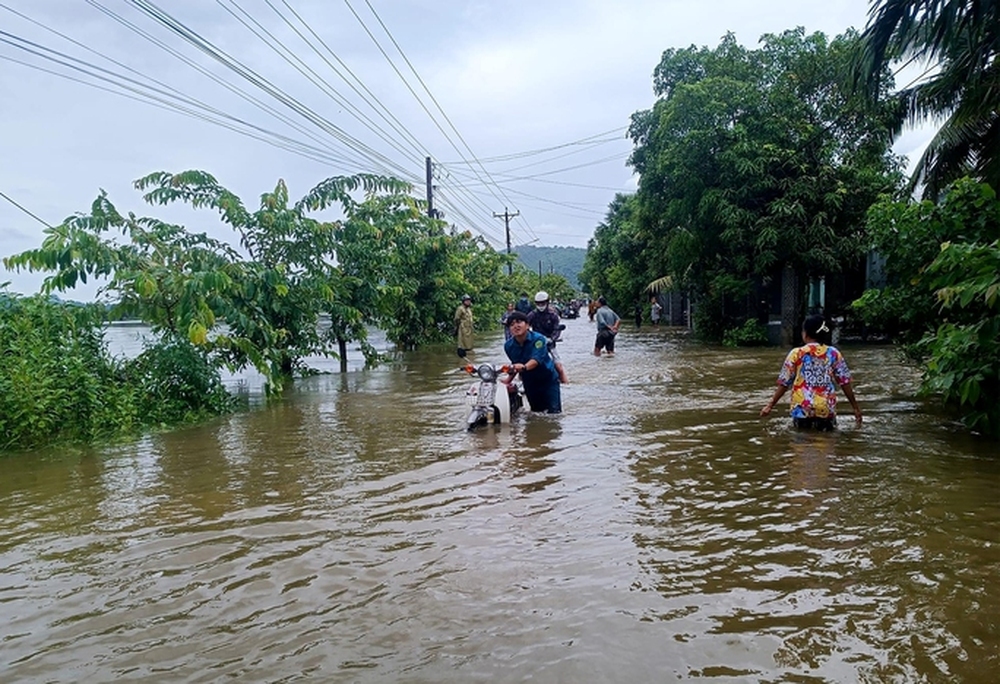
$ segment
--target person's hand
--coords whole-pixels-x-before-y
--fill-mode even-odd
[[[862,414],[860,408],[856,408],[854,411],[855,421],[856,426],[860,427],[862,424]]]
[[[760,414],[761,417],[767,417],[770,413],[773,407],[773,404],[768,403],[761,409]]]

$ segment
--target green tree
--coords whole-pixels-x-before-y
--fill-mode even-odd
[[[880,290],[869,290],[853,305],[871,329],[886,332],[902,344],[907,356],[924,364],[923,391],[941,397],[947,405],[955,407],[969,428],[996,435],[1000,432],[1000,334],[1000,201],[991,187],[966,178],[958,181],[947,190],[941,202],[898,202],[886,197],[870,209],[869,226],[877,250],[886,257],[887,285]]]
[[[383,235],[396,231],[400,216],[420,216],[406,184],[393,179],[364,175],[331,178],[320,183],[295,204],[290,204],[287,188],[280,180],[273,192],[262,195],[258,210],[248,211],[241,200],[202,170],[179,173],[153,173],[134,183],[151,205],[183,201],[194,207],[217,209],[223,222],[233,229],[242,252],[227,243],[154,219],[120,214],[102,192],[87,214],[72,217],[48,231],[41,247],[3,260],[9,268],[54,271],[43,283],[44,292],[63,291],[95,275],[109,280],[101,289],[117,302],[112,316],[137,315],[161,335],[200,345],[233,371],[252,365],[268,378],[271,390],[279,391],[282,378],[302,367],[303,357],[316,354],[340,355],[343,366],[347,342],[359,341],[371,361],[375,352],[367,343],[367,325],[378,322],[391,275],[384,252],[371,246],[384,244]],[[344,215],[343,220],[322,221],[309,215],[336,205]],[[328,316],[331,324],[325,331],[320,326],[320,316]],[[126,242],[120,245],[113,233],[125,235]]]
[[[506,260],[480,237],[475,237],[468,231],[445,233],[436,222],[422,230],[414,230],[400,236],[386,255],[395,285],[385,302],[379,324],[392,341],[404,348],[411,349],[429,343],[452,338],[453,316],[463,294],[469,294],[474,299],[476,325],[481,328],[498,317],[506,297],[503,288],[502,268]]]
[[[877,196],[898,187],[900,161],[889,151],[890,127],[896,117],[893,103],[885,100],[874,106],[852,90],[849,74],[859,37],[852,32],[830,41],[822,34],[795,30],[763,36],[759,50],[745,49],[730,34],[715,48],[668,49],[654,72],[654,89],[659,98],[651,110],[634,113],[630,133],[636,146],[630,161],[640,176],[636,216],[636,242],[644,245],[642,256],[629,270],[656,277],[666,276],[695,295],[700,332],[714,338],[742,323],[733,304],[747,296],[755,280],[771,281],[787,263],[802,278],[837,273],[858,263],[868,246],[863,229],[864,213]]]
[[[944,120],[918,162],[911,179],[911,188],[922,184],[925,198],[936,198],[950,182],[968,174],[1000,189],[1000,16],[1000,2],[973,0],[882,0],[873,4],[856,67],[858,80],[873,94],[884,92],[886,85],[886,64],[897,62],[927,64],[927,68],[915,82],[898,93],[900,106],[896,130],[906,121]]]
[[[588,292],[594,297],[602,295],[623,313],[641,296],[647,286],[657,275],[649,264],[652,260],[648,251],[649,237],[639,224],[637,213],[639,208],[637,196],[618,193],[610,204],[605,220],[595,230],[594,236],[589,240],[582,277]]]
[[[133,359],[112,358],[103,339],[104,309],[98,305],[67,304],[39,295],[27,298],[8,294],[0,287],[0,371],[0,451],[24,450],[56,443],[73,442],[88,443],[136,433],[144,429],[195,421],[234,410],[238,406],[201,350],[190,344],[155,344]]]
[[[148,191],[144,198],[154,205],[182,201],[194,206],[217,209],[223,221],[235,231],[249,256],[228,302],[222,302],[222,315],[233,333],[220,337],[221,341],[238,340],[241,344],[227,344],[231,362],[240,367],[246,357],[258,366],[267,363],[267,375],[273,379],[286,376],[301,366],[302,358],[315,354],[339,356],[342,370],[346,368],[347,342],[359,341],[367,359],[374,361],[375,352],[367,342],[367,322],[376,319],[386,278],[377,250],[370,249],[399,215],[414,212],[409,184],[394,179],[363,174],[325,179],[292,206],[285,183],[280,180],[273,192],[262,195],[258,211],[248,212],[238,197],[220,185],[211,175],[199,170],[179,174],[155,173],[136,181],[136,188]],[[320,221],[308,213],[338,206],[345,218],[338,221]],[[329,329],[320,331],[320,315],[329,316]],[[352,195],[360,190],[364,197],[359,201]]]

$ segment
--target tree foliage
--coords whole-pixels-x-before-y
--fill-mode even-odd
[[[877,250],[885,256],[887,284],[882,290],[869,290],[853,305],[871,329],[884,331],[903,344],[910,357],[925,363],[923,389],[957,408],[967,426],[995,435],[1000,433],[1000,298],[1000,201],[990,186],[964,178],[949,188],[941,202],[898,202],[886,197],[870,209],[868,223]]]
[[[652,256],[647,250],[650,241],[648,235],[642,231],[637,219],[638,199],[633,195],[617,194],[610,205],[604,221],[595,229],[594,236],[590,239],[582,276],[587,291],[594,297],[603,295],[611,305],[623,312],[639,301],[646,286],[657,276],[649,265]]]
[[[885,89],[885,65],[896,62],[928,67],[915,81],[897,94],[900,115],[896,125],[897,132],[906,121],[934,120],[943,122],[918,162],[911,179],[911,188],[923,185],[924,198],[936,198],[950,182],[967,174],[1000,189],[1000,4],[994,0],[882,0],[873,4],[856,67],[856,79],[872,94]]]
[[[627,222],[629,250],[638,256],[626,266],[629,274],[647,282],[665,275],[697,297],[699,309],[717,322],[729,316],[727,303],[746,296],[755,280],[769,280],[787,263],[801,276],[832,274],[858,262],[867,246],[863,230],[864,211],[880,193],[891,191],[899,184],[899,161],[889,150],[893,105],[887,101],[876,107],[853,92],[848,75],[858,36],[852,32],[830,41],[821,32],[808,35],[799,29],[764,36],[757,51],[741,47],[730,33],[714,48],[667,49],[654,73],[654,88],[659,98],[652,109],[634,113],[630,130],[635,146],[630,162],[640,175],[639,191]],[[734,319],[713,331],[717,334],[742,322]],[[628,286],[623,273],[617,280]]]
[[[0,291],[0,355],[5,361],[0,367],[0,451],[24,450],[61,442],[90,442],[134,434],[144,429],[195,421],[236,409],[237,404],[203,354],[194,345],[152,345],[135,359],[116,359],[108,353],[103,337],[104,307],[61,303],[42,296],[22,297]]]
[[[366,342],[369,325],[383,328],[392,342],[408,348],[446,337],[454,307],[463,291],[483,296],[498,313],[504,298],[499,272],[503,257],[467,233],[447,233],[442,222],[427,218],[403,181],[364,174],[325,179],[294,204],[283,181],[263,196],[254,212],[204,170],[179,173],[156,172],[134,182],[149,204],[187,203],[195,208],[213,209],[234,234],[233,244],[152,218],[120,214],[102,191],[88,214],[75,215],[48,231],[41,247],[4,259],[8,268],[48,271],[43,292],[64,291],[95,276],[108,280],[101,290],[115,302],[113,316],[138,316],[167,340],[191,343],[234,372],[251,365],[267,377],[271,391],[280,390],[282,378],[305,369],[304,359],[313,355],[339,356],[344,369],[347,342],[359,342],[368,362],[377,362],[375,350]],[[340,217],[324,221],[313,214],[335,207]]]

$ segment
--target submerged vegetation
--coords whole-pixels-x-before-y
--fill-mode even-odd
[[[369,366],[381,361],[367,339],[368,327],[378,327],[398,348],[411,349],[450,338],[453,310],[464,292],[474,296],[479,322],[492,323],[516,293],[540,283],[522,267],[502,273],[513,257],[497,252],[482,240],[426,216],[404,181],[365,174],[327,179],[293,203],[283,182],[261,197],[259,209],[252,211],[204,170],[151,174],[134,183],[151,205],[179,202],[216,211],[234,235],[226,241],[153,218],[122,214],[102,192],[89,210],[47,230],[41,247],[4,258],[7,268],[46,272],[42,295],[67,292],[92,278],[106,281],[99,292],[111,306],[72,307],[44,297],[9,297],[0,315],[4,355],[19,360],[0,369],[0,389],[28,388],[4,393],[0,431],[0,450],[29,448],[53,441],[90,441],[155,426],[182,423],[230,411],[235,405],[221,382],[219,373],[254,369],[264,376],[268,393],[276,396],[293,374],[309,372],[304,359],[316,355],[338,358],[346,371],[348,343],[359,343]],[[126,318],[147,323],[159,340],[134,359],[119,361],[108,357],[100,330],[106,322]],[[548,274],[543,284],[552,292],[570,292],[564,277]],[[326,209],[338,213],[334,219],[316,217]]]
[[[227,392],[218,372],[199,348],[167,341],[151,346],[134,359],[112,358],[103,340],[104,307],[69,305],[39,295],[23,297],[0,291],[0,355],[5,361],[0,367],[0,451],[32,449],[46,444],[108,440],[146,430],[198,421],[237,409],[237,400]]]

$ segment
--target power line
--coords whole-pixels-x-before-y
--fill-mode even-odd
[[[328,162],[342,162],[348,160],[239,119],[182,94],[174,95],[167,91],[149,86],[89,63],[0,31],[0,43],[5,43],[28,53],[111,85],[122,90],[116,90],[4,55],[0,55],[2,59],[47,73],[100,90],[212,123],[271,145],[301,154],[317,161]],[[38,46],[36,50],[26,45]],[[191,105],[183,106],[177,102]],[[25,44],[14,43],[18,40]]]
[[[253,70],[217,48],[210,42],[160,8],[150,0],[126,0],[133,6],[211,58],[243,78],[319,128],[334,137],[375,166],[385,172],[393,173],[414,183],[419,182],[414,173],[405,169],[364,143],[348,134],[337,126],[282,90]]]
[[[354,9],[349,0],[344,0],[347,6],[384,57],[422,108],[445,138],[464,161],[468,162],[465,156],[410,85],[364,22]],[[387,27],[369,1],[365,0],[367,6],[400,55],[446,121],[469,153],[475,158],[474,154],[464,138],[451,121],[403,51]],[[503,190],[493,181],[493,186],[503,194]],[[488,177],[489,173],[480,163],[479,166]],[[500,201],[499,197],[495,198]]]
[[[287,0],[281,0],[285,6],[338,64],[356,81],[358,86],[363,89],[363,93],[333,65],[296,29],[292,27],[323,61],[377,114],[395,131],[402,136],[408,137],[411,143],[418,152],[425,148],[406,127],[354,73],[330,48],[326,43],[300,15],[288,4]],[[292,25],[269,0],[264,0],[290,27]],[[378,107],[373,106],[372,101],[376,102]]]
[[[492,157],[478,159],[477,162],[488,163],[495,163],[533,156],[574,146],[583,146],[590,147],[622,140],[622,138],[602,138],[612,133],[626,130],[623,126],[577,140],[552,146]],[[470,163],[463,160],[462,162],[444,162],[448,164]]]
[[[224,6],[221,0],[217,0],[218,4],[284,60],[335,102],[346,110],[374,134],[412,162],[418,162],[421,151],[418,147],[415,155],[410,151],[405,149],[393,139],[369,117],[352,103],[347,100],[321,76],[310,67],[269,30],[232,0],[228,1],[258,28],[253,28],[231,10]],[[284,20],[308,45],[310,45],[291,23]],[[284,16],[268,3],[283,20]],[[266,40],[261,33],[267,36]]]
[[[29,216],[33,218],[48,228],[52,228],[51,225],[27,209],[0,190],[0,197],[6,200],[14,206]]]

